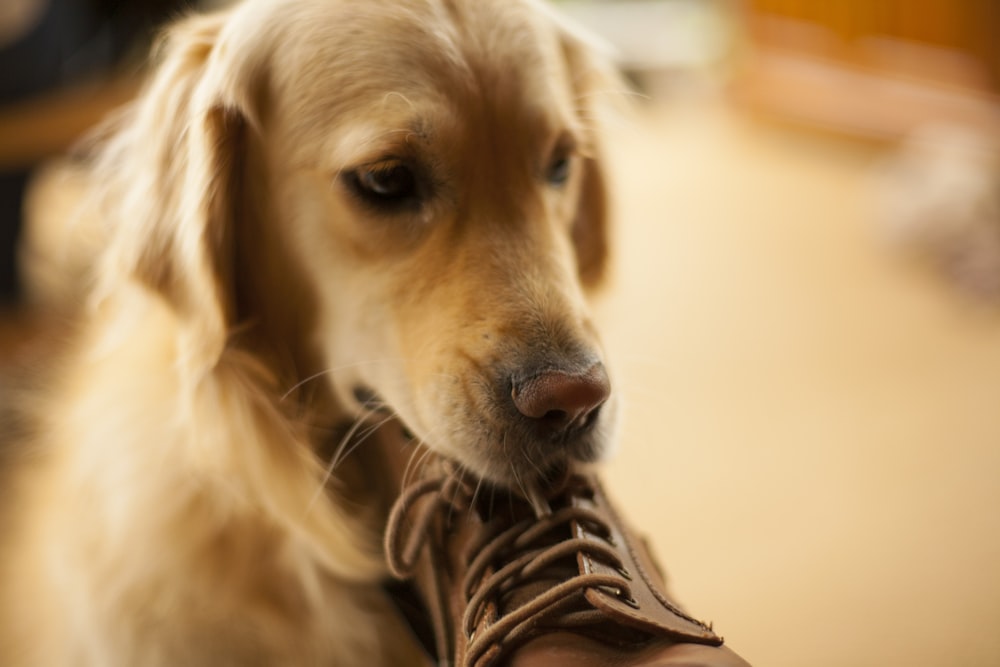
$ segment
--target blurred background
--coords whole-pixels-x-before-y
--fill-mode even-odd
[[[621,450],[608,470],[609,486],[632,521],[650,536],[679,596],[695,614],[712,619],[731,644],[757,666],[1000,666],[1000,273],[1000,4],[992,0],[648,0],[593,2],[563,0],[558,7],[607,40],[635,91],[631,110],[608,118],[617,218],[615,272],[598,306],[626,405]],[[193,3],[110,0],[1,0],[0,28],[0,367],[31,346],[34,310],[15,269],[24,191],[33,171],[135,91],[144,52],[157,24]]]

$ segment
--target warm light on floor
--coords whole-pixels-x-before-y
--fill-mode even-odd
[[[620,213],[618,279],[602,306],[604,326],[626,397],[622,450],[608,471],[610,489],[653,542],[681,599],[720,630],[752,663],[772,667],[997,665],[1000,654],[1000,407],[1000,314],[975,305],[879,244],[871,217],[868,173],[876,153],[869,147],[757,126],[714,103],[646,113],[618,128],[614,148]]]

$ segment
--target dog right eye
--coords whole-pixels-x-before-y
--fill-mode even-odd
[[[361,167],[348,173],[348,182],[354,192],[360,197],[370,203],[385,206],[393,206],[418,203],[419,197],[419,188],[416,176],[410,167],[400,161],[387,161]]]

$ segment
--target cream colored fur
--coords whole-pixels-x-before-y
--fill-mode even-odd
[[[412,660],[412,648],[378,584],[384,576],[379,533],[388,491],[379,484],[378,463],[362,451],[330,470],[323,441],[342,424],[372,418],[371,408],[388,408],[432,447],[502,484],[532,473],[534,445],[509,441],[485,386],[500,368],[575,354],[600,359],[600,347],[586,307],[585,288],[598,284],[605,265],[605,201],[594,115],[607,75],[581,42],[532,1],[424,0],[360,3],[337,0],[250,0],[229,11],[185,19],[168,32],[149,84],[138,100],[100,133],[86,168],[86,195],[66,218],[67,233],[43,236],[55,244],[84,228],[93,261],[74,256],[66,269],[41,268],[72,248],[43,248],[32,273],[67,270],[51,278],[50,300],[84,301],[40,392],[21,397],[34,424],[27,442],[9,443],[15,464],[9,472],[0,578],[0,664],[33,666],[284,665],[403,665]],[[360,202],[345,184],[345,173],[400,154],[436,169],[433,194],[414,211],[388,211]],[[570,177],[556,188],[542,176],[560,150],[570,155]],[[614,421],[609,406],[586,447],[604,450]],[[371,387],[387,405],[365,405],[351,395],[357,386]]]

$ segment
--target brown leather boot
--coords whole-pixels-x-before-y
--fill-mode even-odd
[[[532,492],[533,502],[520,495],[487,487],[449,462],[428,455],[405,476],[403,489],[391,512],[386,533],[386,555],[393,575],[410,586],[395,586],[396,599],[439,666],[478,667],[513,663],[517,665],[626,665],[747,666],[744,661],[722,646],[723,641],[709,626],[683,612],[663,591],[662,579],[644,543],[627,530],[592,474],[570,472],[547,493]],[[421,460],[414,444],[402,449],[388,437],[389,461]]]

